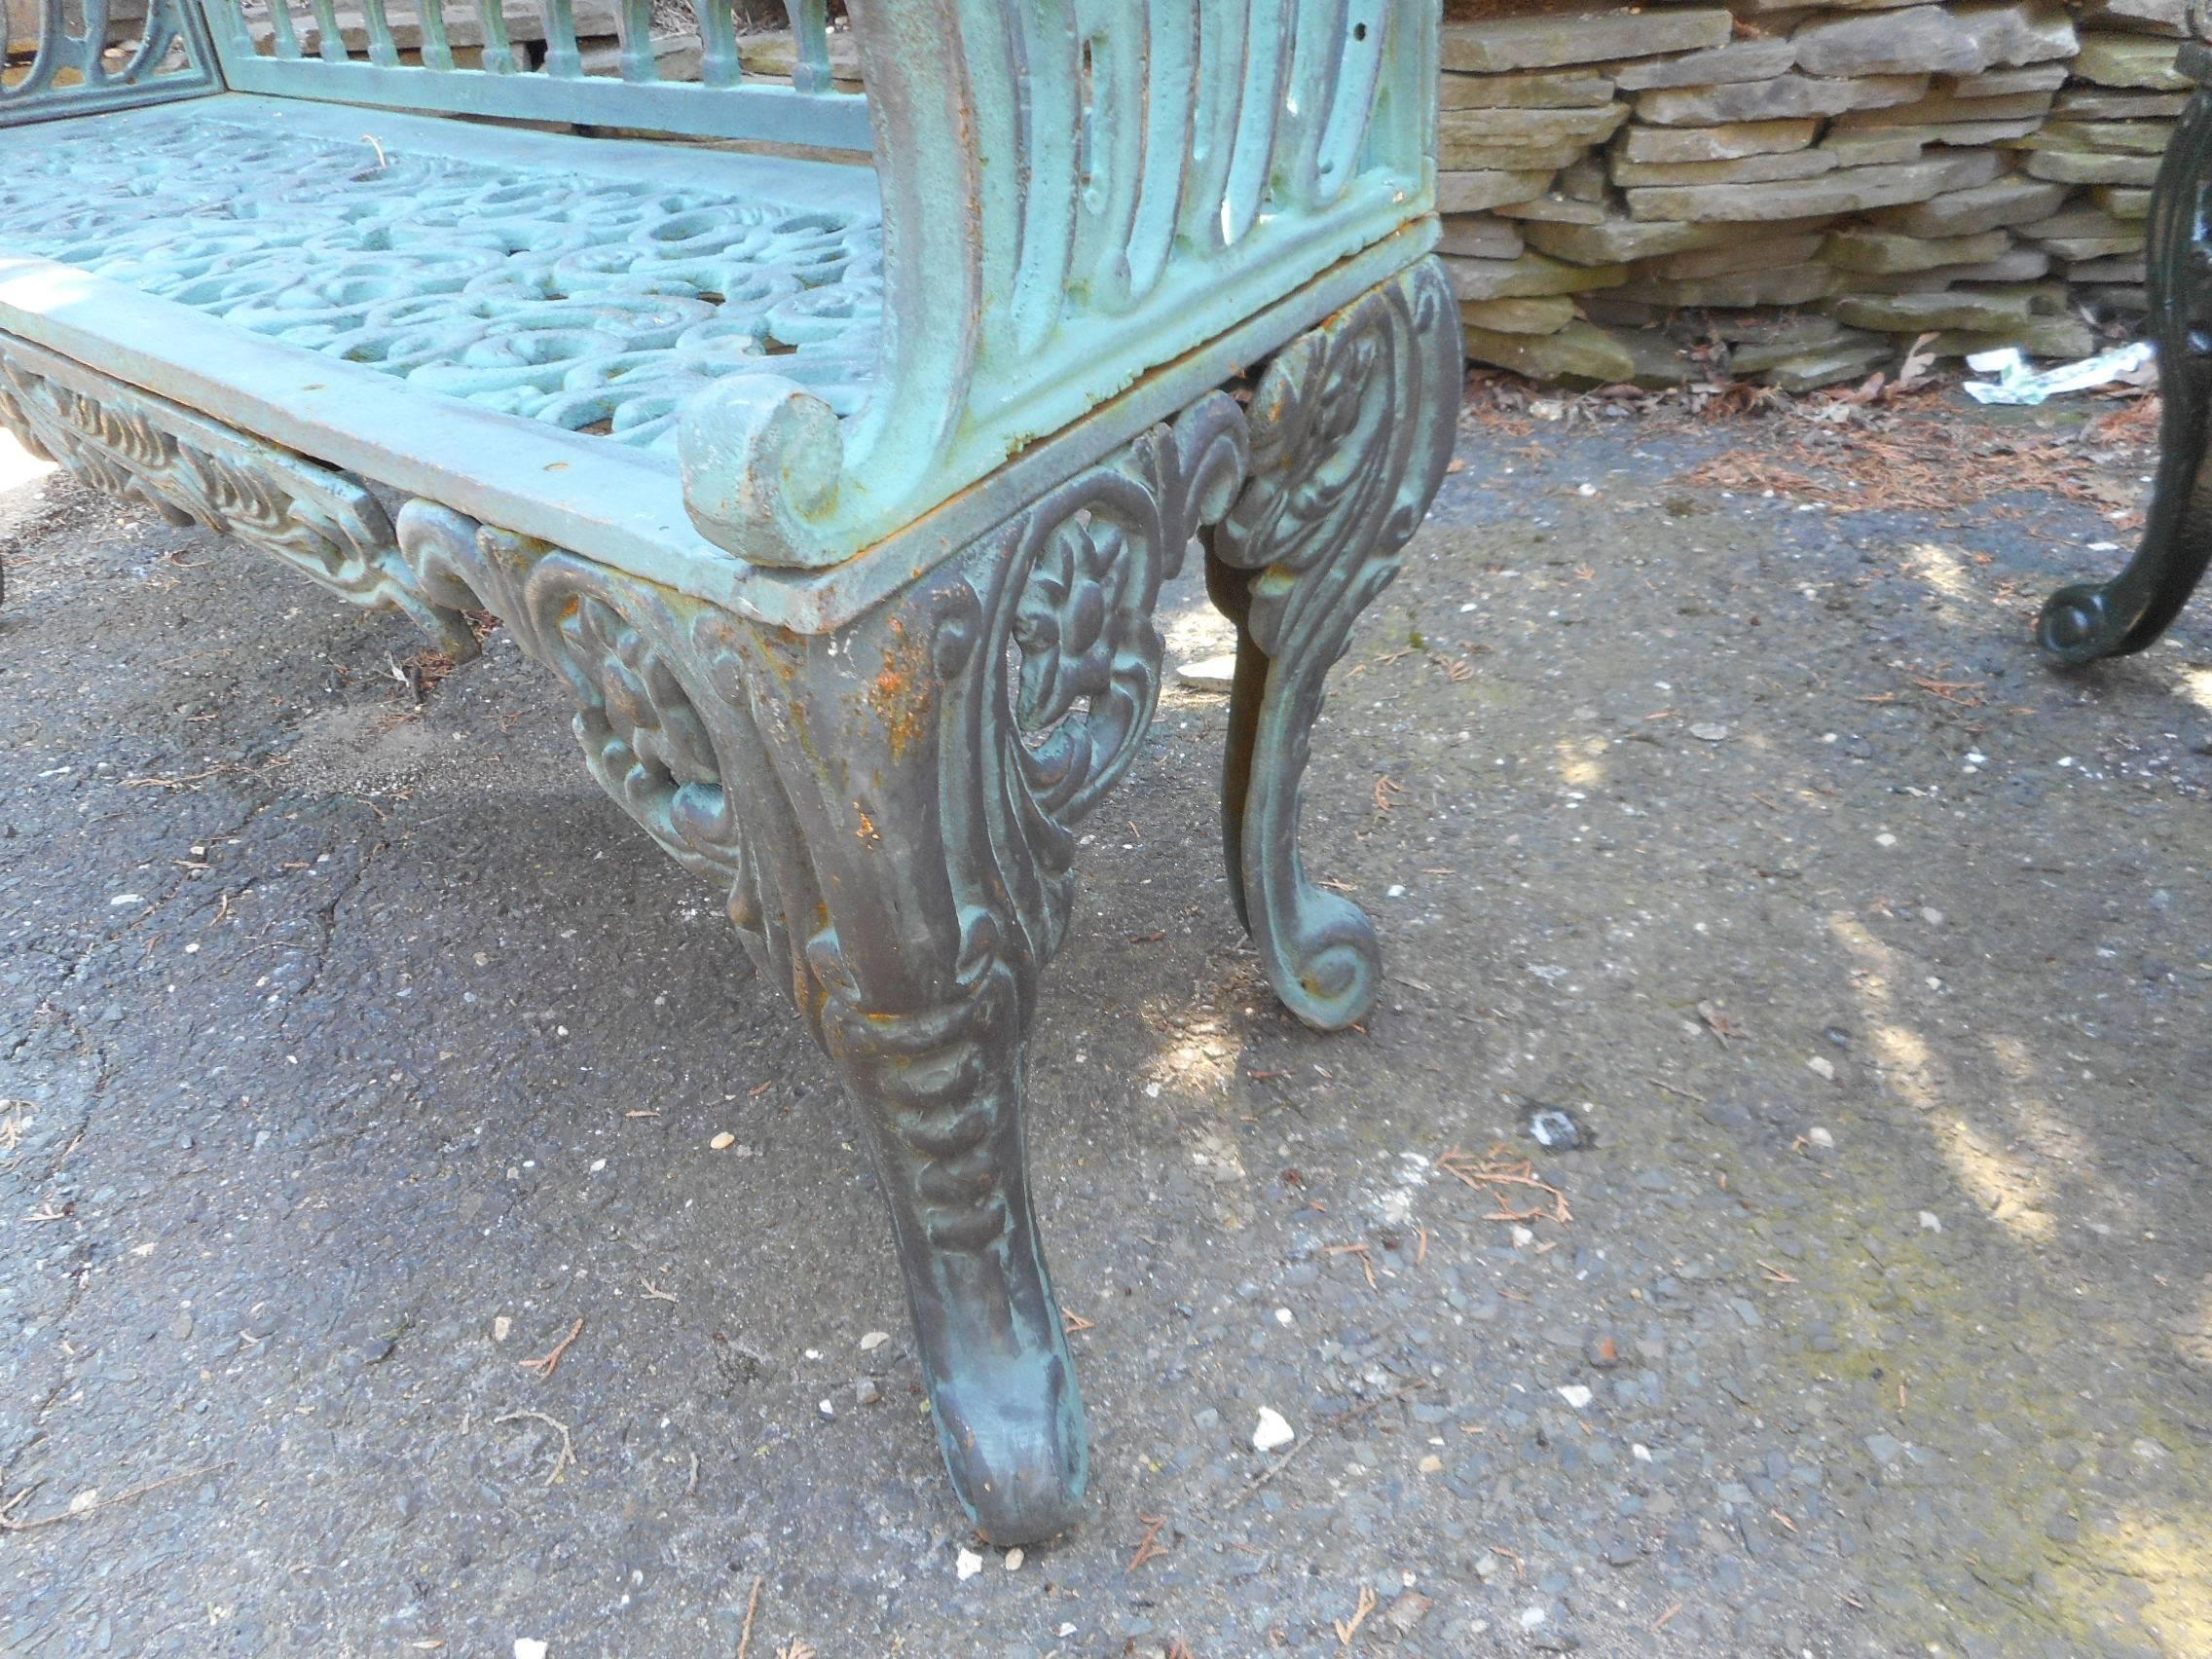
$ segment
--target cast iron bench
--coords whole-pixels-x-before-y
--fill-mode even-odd
[[[463,610],[487,608],[566,683],[589,769],[669,854],[719,887],[752,957],[788,986],[860,1109],[886,1194],[941,1445],[960,1497],[992,1541],[1033,1541],[1076,1520],[1087,1477],[1084,1415],[1026,1186],[1021,1120],[1024,1047],[1042,971],[1069,926],[1076,830],[1135,759],[1161,693],[1157,595],[1199,540],[1212,597],[1240,629],[1225,775],[1224,839],[1237,903],[1278,994],[1309,1024],[1343,1028],[1375,998],[1378,949],[1362,912],[1308,881],[1297,851],[1301,785],[1326,673],[1424,515],[1448,461],[1462,372],[1456,302],[1432,249],[1437,0],[849,0],[863,96],[832,78],[825,0],[790,0],[791,74],[774,82],[747,71],[728,2],[697,4],[698,79],[660,80],[645,0],[623,0],[620,74],[585,73],[571,0],[407,2],[147,0],[136,42],[116,43],[103,0],[44,0],[41,37],[0,55],[0,422],[87,483],[253,543],[350,601],[405,610],[458,659],[474,652]],[[517,51],[519,5],[543,40]]]

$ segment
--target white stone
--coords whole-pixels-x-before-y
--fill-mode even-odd
[[[1587,1408],[1593,1400],[1593,1391],[1588,1386],[1581,1384],[1567,1384],[1559,1386],[1556,1391],[1572,1408],[1579,1411]]]
[[[1176,672],[1180,682],[1189,688],[1226,692],[1233,688],[1236,659],[1233,653],[1181,664]]]
[[[1285,1419],[1272,1408],[1261,1408],[1251,1442],[1255,1450],[1265,1452],[1289,1444],[1295,1439],[1295,1432]]]
[[[982,1570],[983,1563],[979,1555],[970,1550],[964,1549],[958,1552],[956,1559],[956,1573],[959,1580],[964,1581],[977,1574]]]

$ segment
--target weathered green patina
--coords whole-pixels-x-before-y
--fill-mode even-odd
[[[352,602],[404,608],[459,656],[474,648],[459,612],[485,607],[568,685],[587,764],[610,795],[682,864],[719,886],[753,957],[790,990],[860,1107],[888,1201],[941,1443],[960,1497],[995,1542],[1047,1537],[1078,1518],[1088,1458],[1077,1382],[1028,1194],[1021,1122],[1023,1053],[1040,977],[1069,925],[1078,830],[1135,760],[1160,696],[1159,593],[1196,542],[1240,640],[1225,782],[1225,841],[1238,904],[1277,991],[1311,1025],[1339,1029],[1372,1006],[1380,970],[1368,919],[1307,879],[1298,852],[1299,794],[1326,674],[1426,510],[1448,462],[1461,371],[1457,307],[1432,247],[1435,0],[851,0],[866,99],[832,88],[821,0],[793,0],[796,75],[770,86],[741,74],[726,9],[699,8],[707,65],[697,85],[656,81],[642,0],[625,0],[622,77],[583,76],[567,0],[549,0],[542,59],[521,66],[492,4],[469,8],[484,67],[458,67],[447,16],[366,2],[358,58],[333,8],[283,10],[258,39],[231,0],[156,0],[148,51],[107,73],[96,14],[72,41],[53,0],[36,69],[0,105],[0,422],[89,483],[255,543]],[[445,118],[453,114],[822,145],[845,160],[558,134]]]

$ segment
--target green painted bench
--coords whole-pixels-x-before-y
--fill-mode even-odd
[[[1325,675],[1424,514],[1448,462],[1461,378],[1457,311],[1433,247],[1436,0],[850,0],[849,34],[817,0],[789,0],[784,76],[756,75],[728,3],[696,5],[696,77],[663,80],[649,0],[619,0],[619,60],[587,64],[572,0],[138,0],[131,23],[104,0],[0,0],[15,22],[0,73],[0,423],[89,484],[250,542],[352,602],[406,610],[459,658],[474,648],[461,612],[486,608],[567,684],[588,767],[665,851],[719,887],[753,957],[789,989],[856,1101],[887,1197],[939,1432],[959,1496],[994,1542],[1048,1537],[1079,1516],[1088,1461],[1076,1376],[1038,1241],[1021,1138],[1023,1053],[1041,973],[1068,929],[1077,828],[1132,764],[1161,691],[1157,596],[1198,541],[1213,597],[1240,629],[1225,776],[1225,843],[1238,907],[1280,996],[1317,1028],[1356,1021],[1375,998],[1378,951],[1366,917],[1306,878],[1297,848],[1301,786]]]

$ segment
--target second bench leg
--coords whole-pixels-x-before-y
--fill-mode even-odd
[[[1240,632],[1224,779],[1224,844],[1235,903],[1277,994],[1299,1018],[1321,1030],[1341,1029],[1365,1016],[1379,990],[1380,955],[1369,918],[1349,901],[1319,888],[1305,873],[1299,844],[1303,783],[1328,671],[1346,651],[1355,620],[1397,574],[1401,550],[1422,520],[1449,465],[1463,371],[1456,301],[1440,267],[1431,259],[1375,289],[1280,352],[1264,370],[1251,407],[1252,477],[1228,516],[1208,536],[1208,591]]]

